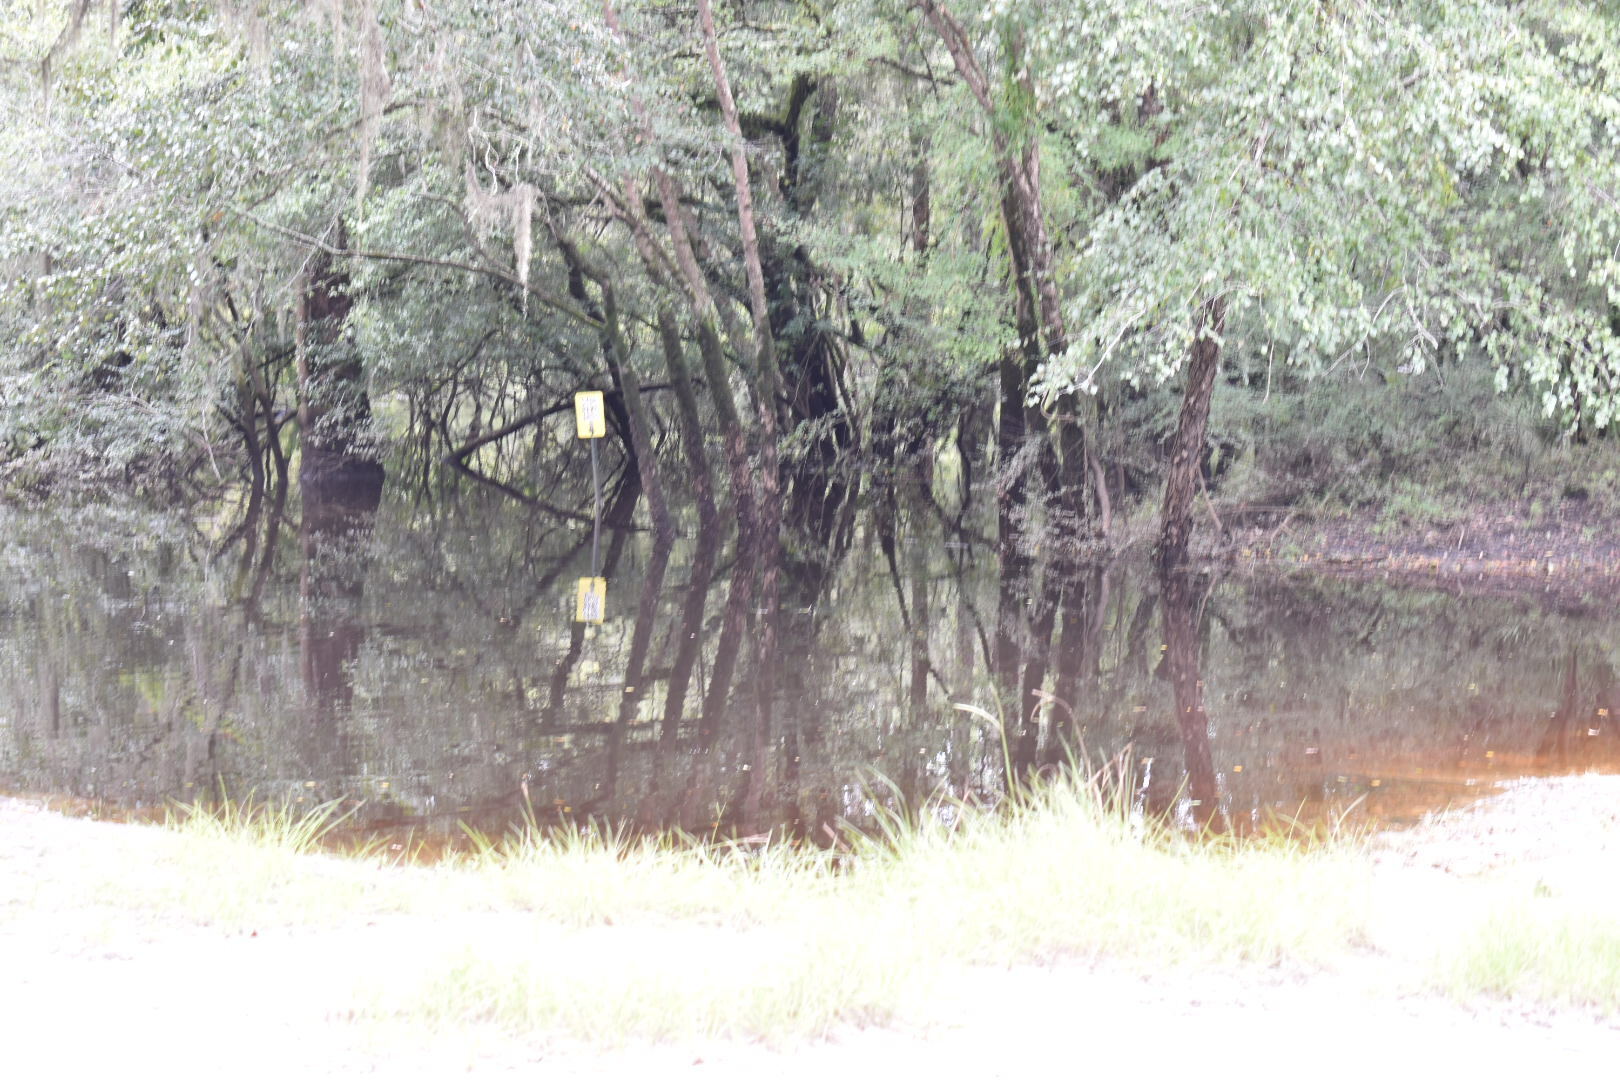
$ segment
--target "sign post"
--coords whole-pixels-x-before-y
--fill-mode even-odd
[[[579,579],[575,621],[600,625],[604,621],[606,600],[606,579],[600,576],[600,530],[602,511],[602,498],[599,474],[597,441],[606,435],[605,401],[602,391],[582,391],[575,394],[576,422],[578,437],[589,442],[594,499],[591,576]]]

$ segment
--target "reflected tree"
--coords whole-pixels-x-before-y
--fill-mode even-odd
[[[1201,610],[1208,593],[1199,587],[1197,576],[1183,572],[1161,572],[1158,592],[1163,616],[1164,650],[1162,669],[1172,686],[1176,724],[1186,782],[1184,797],[1188,799],[1193,821],[1201,828],[1223,833],[1227,826],[1210,745],[1210,720],[1205,707],[1205,684],[1202,673],[1203,640]]]

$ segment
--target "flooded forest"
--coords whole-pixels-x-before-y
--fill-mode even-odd
[[[1229,0],[1209,5],[835,0],[827,4],[333,0],[0,0],[0,787],[118,816],[225,797],[352,809],[349,828],[428,848],[528,820],[834,844],[842,828],[1001,799],[1014,785],[1072,766],[1097,774],[1135,815],[1218,832],[1406,823],[1518,777],[1620,768],[1620,452],[1620,18],[1603,5],[1398,3],[1370,6]]]

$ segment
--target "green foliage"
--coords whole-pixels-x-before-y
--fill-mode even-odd
[[[116,34],[87,28],[48,88],[14,77],[0,101],[7,120],[0,150],[10,182],[0,192],[0,264],[7,278],[0,316],[13,329],[0,370],[18,407],[7,415],[2,444],[57,482],[84,468],[88,477],[119,476],[141,465],[207,461],[227,438],[219,411],[245,365],[261,366],[290,350],[286,316],[301,254],[260,231],[254,217],[282,213],[301,224],[345,182],[330,169],[312,171],[312,157],[341,125],[343,72],[324,53],[301,64],[284,55],[257,57],[224,15],[206,5],[142,6]],[[43,6],[30,12],[34,29],[51,26],[60,14]]]
[[[1615,83],[1620,34],[1612,7],[1564,2],[1323,5],[1287,0],[1227,0],[1194,8],[1127,0],[1054,8],[1024,0],[962,3],[953,11],[994,83],[988,114],[960,82],[928,21],[899,0],[841,0],[828,6],[721,12],[720,46],[740,105],[779,349],[796,366],[820,343],[828,370],[788,373],[834,386],[789,449],[822,447],[852,426],[937,438],[995,399],[994,366],[1018,346],[996,139],[1039,144],[1041,196],[1070,347],[1038,375],[1038,396],[1097,390],[1112,404],[1096,443],[1140,475],[1150,474],[1165,430],[1158,388],[1178,373],[1210,300],[1223,301],[1228,368],[1295,372],[1288,392],[1242,406],[1274,427],[1302,412],[1399,414],[1426,370],[1527,401],[1561,431],[1581,439],[1609,431],[1620,403],[1620,116]],[[310,276],[328,266],[347,309],[319,347],[358,362],[359,379],[410,446],[432,456],[610,378],[598,333],[599,281],[612,281],[630,362],[647,380],[665,376],[657,315],[674,310],[694,354],[695,323],[659,192],[672,179],[718,312],[729,379],[746,393],[757,376],[742,243],[714,82],[690,11],[645,3],[532,3],[241,6],[202,1],[126,4],[122,24],[74,23],[45,0],[6,0],[0,55],[0,462],[16,480],[231,476],[311,391],[298,384],[296,326]],[[1498,408],[1470,396],[1460,437],[1474,439]],[[541,476],[508,451],[492,452],[506,475]],[[1376,392],[1343,382],[1348,367],[1379,380]],[[1512,407],[1510,443],[1537,426]],[[675,411],[654,399],[654,427],[673,427]]]
[[[1043,374],[1046,392],[1095,388],[1099,379],[1164,381],[1181,367],[1208,300],[1225,301],[1227,349],[1272,355],[1313,371],[1367,350],[1389,367],[1416,374],[1447,350],[1495,367],[1502,387],[1518,379],[1538,388],[1549,416],[1603,430],[1614,414],[1616,339],[1607,324],[1618,208],[1608,196],[1617,174],[1608,68],[1617,30],[1612,19],[1553,2],[1525,11],[1493,5],[1406,4],[1347,8],[1256,0],[1216,6],[1187,20],[1156,5],[1110,4],[1042,22],[1040,69],[1051,109],[1070,135],[1077,159],[1099,173],[1120,168],[1123,148],[1154,131],[1156,159],[1115,202],[1097,208],[1076,254],[1071,309],[1075,347]],[[1551,244],[1543,231],[1551,219],[1563,226]],[[1086,39],[1101,41],[1101,49],[1071,48]],[[1139,121],[1117,118],[1133,102]]]

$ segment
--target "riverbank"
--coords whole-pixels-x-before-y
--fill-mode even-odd
[[[1610,508],[1586,497],[1555,500],[1518,500],[1461,508],[1415,510],[1400,500],[1359,512],[1315,512],[1305,507],[1227,507],[1220,511],[1225,528],[1218,543],[1211,537],[1205,557],[1240,568],[1299,570],[1331,575],[1374,578],[1467,594],[1534,595],[1564,611],[1620,595],[1620,533]]]
[[[501,1075],[545,1064],[550,1075],[687,1071],[702,1076],[888,1069],[931,1063],[941,1075],[1018,1075],[1061,1054],[1116,1062],[1313,1061],[1334,1038],[1347,1050],[1425,1036],[1417,1051],[1438,1063],[1589,1062],[1620,1047],[1620,926],[1606,906],[1620,874],[1616,816],[1620,778],[1592,776],[1528,783],[1399,835],[1303,853],[1281,845],[1224,850],[1145,840],[1067,796],[1003,825],[989,821],[900,840],[892,855],[844,852],[842,865],[784,850],[733,856],[538,844],[454,866],[418,867],[310,854],[285,833],[246,833],[203,821],[178,829],[71,820],[19,801],[0,802],[0,951],[10,960],[4,995],[9,1058],[64,1075],[132,1060],[227,1063],[250,1076],[295,1068],[305,1075]]]

